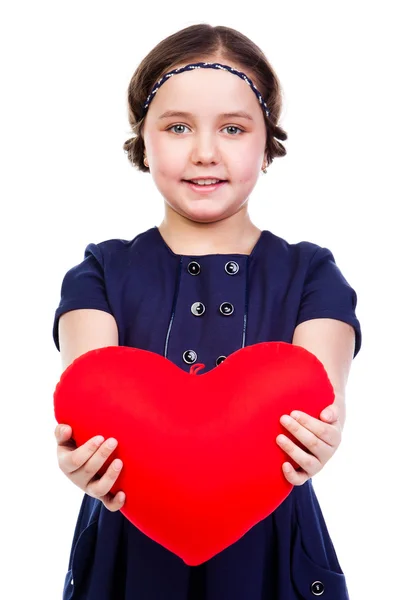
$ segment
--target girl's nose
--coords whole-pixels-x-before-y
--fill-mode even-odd
[[[195,136],[193,140],[192,157],[193,162],[200,162],[204,163],[219,162],[219,155],[218,142],[215,135],[211,134],[200,134]]]

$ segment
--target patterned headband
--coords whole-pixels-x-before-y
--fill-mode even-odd
[[[142,119],[146,114],[149,106],[156,93],[163,83],[173,76],[182,72],[199,68],[208,68],[219,69],[231,72],[231,73],[240,77],[249,85],[256,95],[261,106],[268,118],[270,113],[266,103],[254,83],[242,72],[238,71],[238,70],[227,65],[223,65],[216,63],[201,62],[189,64],[171,71],[166,74],[156,82],[147,98],[142,110]]]

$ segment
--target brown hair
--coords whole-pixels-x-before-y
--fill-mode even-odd
[[[264,99],[270,112],[269,117],[264,114],[267,130],[266,149],[268,166],[276,156],[286,156],[286,148],[277,140],[287,140],[287,133],[277,124],[282,110],[282,90],[277,76],[261,49],[246,36],[234,29],[223,26],[212,26],[208,24],[198,24],[190,26],[171,35],[156,45],[141,62],[132,76],[128,89],[128,116],[130,125],[135,136],[124,143],[123,148],[127,154],[129,161],[141,171],[148,172],[149,168],[143,164],[144,144],[142,133],[145,117],[142,119],[142,108],[154,84],[166,73],[175,68],[178,64],[204,61],[212,63],[217,55],[219,61],[225,60],[227,64],[231,61],[240,66],[258,88]]]

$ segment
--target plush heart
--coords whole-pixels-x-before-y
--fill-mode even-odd
[[[236,541],[279,506],[293,489],[282,473],[282,463],[286,461],[299,467],[277,444],[276,436],[282,432],[302,447],[279,422],[281,416],[297,409],[318,418],[322,410],[334,401],[334,391],[324,367],[314,355],[301,347],[283,342],[263,342],[236,350],[217,367],[202,375],[198,373],[205,365],[193,365],[189,374],[161,355],[131,347],[115,346],[92,350],[78,357],[62,374],[53,394],[56,422],[70,425],[78,447],[96,435],[117,438],[118,446],[98,473],[103,474],[113,460],[119,457],[124,466],[111,492],[125,491],[126,499],[121,512],[142,532],[180,557],[189,565],[201,564]]]

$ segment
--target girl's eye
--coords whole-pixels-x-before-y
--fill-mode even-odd
[[[167,131],[173,130],[174,128],[181,127],[186,128],[184,127],[188,128],[186,126],[181,124],[176,124],[178,125],[174,125],[168,128]],[[182,132],[178,132],[174,131],[174,133],[180,133]]]
[[[231,130],[233,129],[237,131],[240,131],[242,134],[244,131],[244,130],[236,126],[228,126],[224,129],[231,129]]]
[[[239,132],[240,131],[242,133],[245,131],[236,126],[228,126],[223,129],[237,130],[235,131]],[[182,124],[175,124],[177,125],[173,125],[168,128],[167,131],[173,130],[178,127],[181,127],[186,128],[188,127]],[[174,133],[182,133],[182,131],[174,131]],[[234,133],[234,137],[236,135],[238,134]]]

